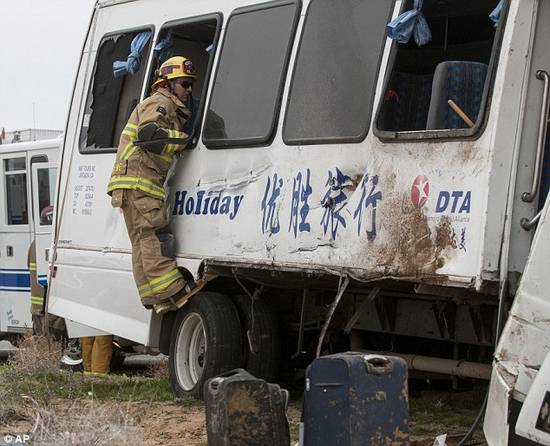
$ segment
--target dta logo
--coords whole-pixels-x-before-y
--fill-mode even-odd
[[[436,213],[442,213],[448,211],[453,214],[457,213],[461,214],[464,213],[469,214],[471,207],[471,198],[472,194],[471,191],[441,191],[438,198],[436,208]]]
[[[428,199],[430,190],[428,178],[424,175],[418,175],[415,179],[412,186],[411,191],[411,200],[414,206],[418,208],[422,208],[426,203]]]

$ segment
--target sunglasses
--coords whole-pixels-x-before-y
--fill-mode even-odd
[[[182,82],[178,82],[184,89],[188,89],[193,87],[193,82],[187,81],[180,81]]]

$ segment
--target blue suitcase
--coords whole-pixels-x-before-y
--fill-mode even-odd
[[[304,446],[332,445],[354,446],[363,445],[376,446],[381,445],[396,446],[409,444],[408,413],[407,367],[404,360],[394,357],[351,352],[319,357],[307,368],[304,398]]]

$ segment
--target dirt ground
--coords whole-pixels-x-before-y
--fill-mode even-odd
[[[132,402],[102,401],[94,400],[93,404],[95,413],[111,413],[122,410],[125,414],[126,420],[138,429],[134,434],[134,438],[138,438],[139,444],[145,446],[154,445],[179,446],[186,445],[207,446],[207,439],[204,406],[198,402],[184,405],[172,402]],[[89,402],[58,399],[51,405],[58,416],[66,416],[69,411],[89,410]],[[298,403],[294,403],[289,407],[288,416],[291,434],[291,445],[296,444],[300,417],[300,408]],[[432,435],[411,436],[411,446],[431,446],[434,441],[434,437],[437,432]],[[27,421],[20,421],[12,426],[11,432],[23,434],[32,430],[32,423]],[[461,434],[453,433],[447,439],[447,446],[456,445],[461,438]],[[484,445],[483,435],[479,430],[470,445]],[[73,444],[71,441],[65,444]]]
[[[6,363],[0,363],[0,445],[14,442],[1,443],[6,435],[33,435],[32,444],[41,446],[96,445],[136,446],[147,445],[194,445],[207,446],[204,405],[199,401],[173,402],[168,379],[168,370],[165,361],[147,370],[127,370],[131,375],[113,375],[103,378],[87,378],[78,373],[59,371],[59,351],[48,349],[42,339],[31,339]],[[411,437],[411,446],[432,446],[436,436],[447,432],[447,446],[454,446],[460,441],[479,411],[487,387],[465,383],[453,392],[447,384],[418,381],[409,384],[410,428],[415,435]],[[300,391],[291,392],[293,398],[289,406],[288,415],[292,446],[296,445],[301,411]],[[470,445],[484,445],[483,434],[479,429]]]

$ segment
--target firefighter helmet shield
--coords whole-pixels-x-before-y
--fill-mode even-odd
[[[174,56],[165,61],[158,70],[157,75],[157,80],[154,82],[153,87],[157,86],[161,83],[168,80],[187,77],[188,78],[196,78],[196,71],[192,61],[182,56]]]

